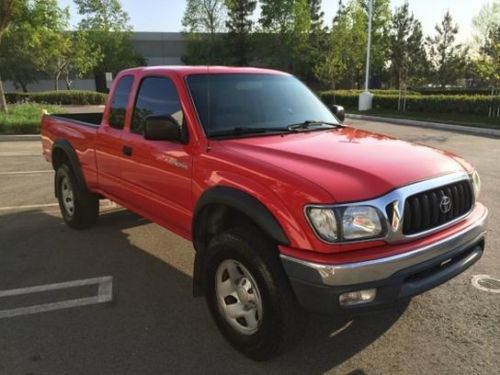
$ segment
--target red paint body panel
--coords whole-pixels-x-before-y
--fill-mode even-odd
[[[395,188],[441,175],[464,170],[463,166],[455,160],[451,154],[422,145],[413,144],[382,135],[351,128],[341,128],[333,130],[241,139],[221,142],[234,153],[243,153],[249,158],[260,160],[300,175],[308,180],[313,181],[332,194],[335,203],[339,203],[366,200],[380,196]]]
[[[414,247],[447,235],[467,224],[474,216],[446,230],[411,243],[389,246],[383,240],[339,245],[324,243],[318,239],[308,224],[304,214],[305,205],[313,203],[327,204],[365,200],[379,196],[403,185],[458,171],[469,171],[473,168],[462,159],[454,155],[422,145],[412,144],[381,135],[350,128],[223,140],[207,140],[184,81],[189,74],[205,73],[286,74],[277,71],[249,68],[204,67],[151,67],[127,70],[118,75],[116,81],[126,74],[135,78],[129,98],[124,130],[115,130],[108,125],[109,109],[107,105],[100,128],[85,127],[57,117],[45,116],[42,121],[42,143],[45,156],[50,161],[53,142],[60,138],[69,141],[77,153],[88,188],[105,196],[181,235],[190,240],[194,206],[204,191],[214,186],[227,186],[241,190],[256,198],[273,214],[290,240],[289,246],[280,248],[283,253],[312,261],[342,263],[384,256],[410,250]],[[147,76],[160,76],[170,78],[178,91],[190,141],[184,144],[161,141],[149,141],[130,131],[132,112],[141,79]],[[121,151],[124,145],[133,147],[134,154],[125,158]]]
[[[90,189],[98,187],[98,178],[96,158],[95,154],[96,150],[95,146],[97,133],[97,128],[81,126],[68,126],[68,124],[64,119],[54,118],[45,115],[42,119],[41,127],[42,131],[41,135],[43,152],[47,160],[51,160],[51,155],[53,143],[58,139],[68,140],[76,151],[81,167],[83,173],[87,184]]]

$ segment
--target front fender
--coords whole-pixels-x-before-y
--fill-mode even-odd
[[[228,206],[243,213],[247,216],[265,233],[279,244],[285,245],[290,243],[289,239],[279,223],[268,209],[257,199],[247,193],[232,187],[224,186],[215,186],[204,192],[198,201],[196,205],[193,217],[193,241],[196,249],[200,248],[199,228],[201,217],[201,213],[207,206],[215,204]]]

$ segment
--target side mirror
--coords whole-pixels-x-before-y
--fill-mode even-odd
[[[344,107],[339,105],[332,105],[330,108],[331,112],[335,115],[340,122],[343,123],[345,119],[345,114]]]
[[[144,138],[148,140],[158,140],[177,141],[182,142],[183,138],[181,128],[181,126],[172,116],[166,115],[162,116],[150,116],[145,119]]]

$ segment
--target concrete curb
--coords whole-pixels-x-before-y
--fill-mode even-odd
[[[38,134],[30,134],[10,135],[0,134],[0,142],[5,142],[26,141],[40,141],[40,135]]]
[[[394,124],[429,128],[448,131],[458,132],[476,135],[485,136],[496,137],[500,138],[500,130],[496,129],[472,127],[468,126],[457,125],[441,123],[412,120],[395,118],[383,117],[368,115],[346,114],[346,118],[362,120],[385,122]]]

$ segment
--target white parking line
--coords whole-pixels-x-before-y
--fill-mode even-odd
[[[0,157],[14,157],[31,156],[35,156],[42,157],[41,151],[40,153],[26,152],[13,152],[7,151],[5,152],[0,152]]]
[[[39,208],[58,207],[58,203],[51,203],[49,204],[40,204],[30,205],[10,206],[0,207],[0,211],[17,210],[26,210]]]
[[[59,203],[49,203],[45,204],[24,205],[14,206],[8,206],[0,207],[0,211],[10,211],[14,210],[18,211],[34,209],[40,208],[44,208],[59,207]],[[107,200],[103,200],[105,201],[101,201],[100,205],[101,209],[111,209],[117,208],[121,207],[119,206],[114,202]]]
[[[0,298],[38,293],[42,292],[66,289],[91,285],[98,285],[98,292],[96,296],[87,297],[62,301],[37,305],[5,310],[0,310],[0,319],[33,314],[70,308],[103,303],[112,301],[112,276],[105,276],[103,277],[93,278],[53,284],[42,285],[31,287],[0,291]]]
[[[24,171],[6,172],[0,172],[0,175],[16,175],[35,174],[52,173],[55,171],[51,170],[40,170],[36,171]]]

